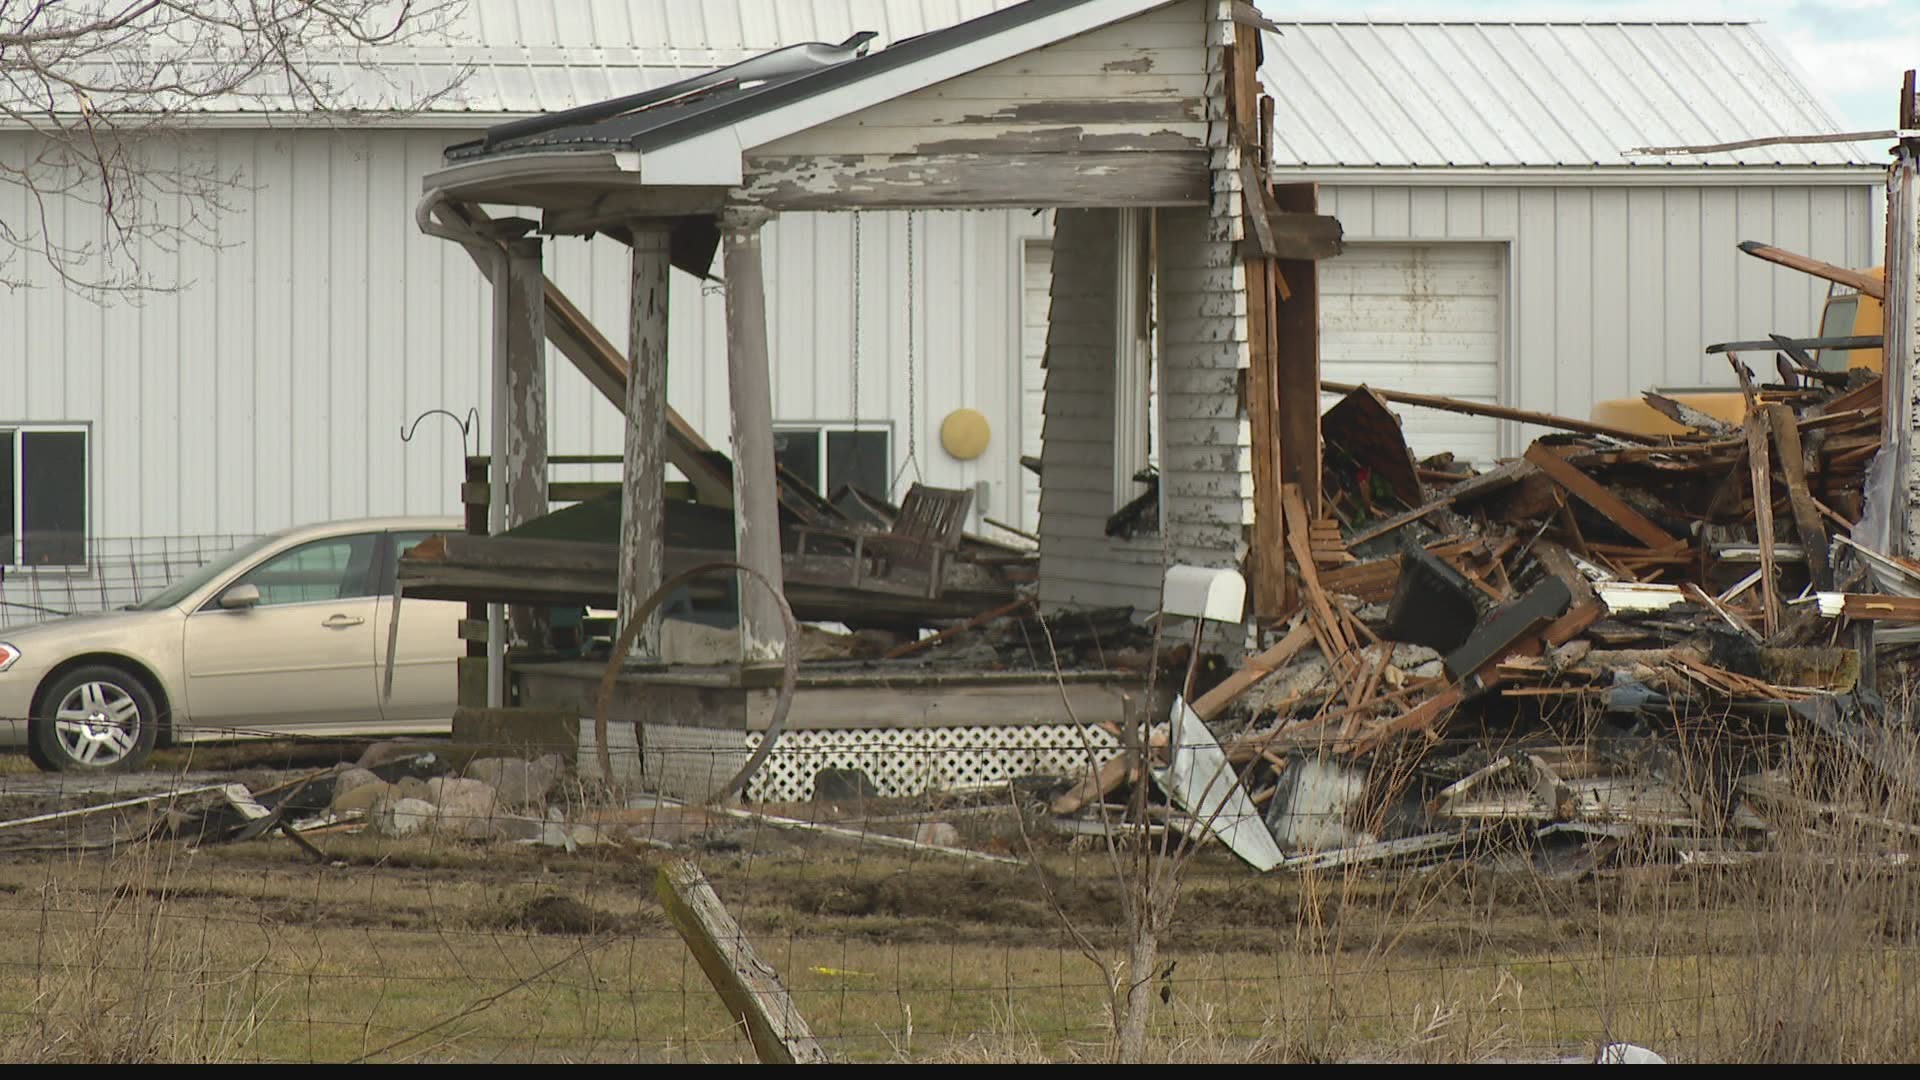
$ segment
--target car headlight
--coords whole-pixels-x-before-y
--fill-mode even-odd
[[[21,657],[21,651],[11,644],[0,642],[0,673],[7,670]]]

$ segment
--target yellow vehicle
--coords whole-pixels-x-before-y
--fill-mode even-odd
[[[1882,352],[1878,345],[1852,348],[1818,347],[1818,343],[1847,338],[1879,338],[1883,331],[1884,267],[1853,271],[1751,241],[1739,245],[1746,253],[1832,281],[1817,337],[1803,342],[1819,370],[1838,374],[1857,367],[1878,373],[1882,366]],[[1592,422],[1649,435],[1680,434],[1692,430],[1657,410],[1642,397],[1597,402],[1591,413]],[[1716,420],[1736,426],[1744,421],[1745,397],[1738,389],[1707,388],[1683,390],[1658,389],[1659,394]],[[1755,351],[1773,352],[1784,344],[1802,344],[1778,339],[1753,343]],[[1725,345],[1711,351],[1730,351]]]

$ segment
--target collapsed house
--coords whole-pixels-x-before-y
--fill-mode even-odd
[[[1223,0],[1036,0],[870,53],[865,38],[785,49],[674,86],[489,130],[425,180],[420,227],[465,245],[495,284],[495,450],[470,485],[473,534],[431,541],[401,560],[401,593],[474,602],[471,703],[569,717],[582,770],[688,797],[808,798],[824,771],[856,766],[877,793],[895,795],[1043,772],[1070,778],[1053,809],[1074,815],[1148,778],[1142,748],[1122,752],[1129,694],[1165,716],[1160,673],[1200,659],[1160,646],[1187,633],[1155,613],[1168,564],[1241,570],[1249,587],[1244,630],[1275,641],[1231,675],[1217,662],[1181,706],[1205,722],[1234,713],[1252,724],[1220,747],[1283,844],[1311,848],[1381,837],[1347,811],[1372,789],[1353,763],[1389,761],[1421,782],[1371,796],[1371,810],[1417,795],[1397,838],[1444,849],[1469,819],[1678,818],[1709,831],[1756,816],[1735,802],[1716,809],[1637,776],[1615,784],[1595,738],[1646,737],[1657,717],[1742,716],[1770,732],[1801,721],[1868,758],[1871,667],[1831,617],[1886,618],[1869,588],[1917,568],[1831,542],[1862,519],[1862,471],[1883,440],[1880,382],[1786,358],[1765,386],[1741,366],[1747,420],[1738,430],[1675,407],[1678,433],[1654,435],[1522,410],[1357,388],[1320,416],[1316,260],[1341,250],[1339,223],[1318,213],[1312,184],[1276,184],[1266,170],[1274,110],[1258,91],[1259,15]],[[759,228],[777,212],[1010,206],[1056,208],[1037,555],[962,535],[967,493],[915,485],[895,507],[858,490],[815,496],[775,467]],[[719,455],[666,405],[668,266],[713,277],[716,253],[726,295],[732,454]],[[621,490],[550,515],[542,363],[549,340],[627,416]],[[631,246],[631,339],[616,350],[543,275],[536,231]],[[1410,454],[1387,398],[1558,430],[1490,471]],[[655,603],[664,584],[724,601],[738,616],[720,655],[673,657]],[[621,633],[608,659],[556,655],[551,606],[614,606]],[[829,619],[896,635],[832,660],[800,665],[794,619]],[[1440,762],[1426,753],[1444,736],[1472,732],[1480,746]],[[1131,606],[1117,617],[1066,611],[1090,592]],[[1077,653],[1063,631],[1091,629]]]
[[[1272,186],[1265,176],[1257,19],[1247,6],[1204,0],[1035,0],[871,53],[861,35],[839,45],[796,46],[645,94],[499,127],[446,153],[446,167],[423,180],[420,227],[465,245],[495,284],[496,443],[485,481],[488,536],[451,538],[408,555],[398,585],[404,594],[513,605],[485,628],[488,706],[589,703],[605,665],[551,657],[543,604],[613,600],[626,619],[679,567],[725,555],[745,569],[720,575],[739,614],[737,648],[707,664],[658,664],[619,673],[621,720],[643,720],[650,744],[744,756],[771,722],[775,694],[763,669],[781,656],[782,595],[798,616],[901,628],[993,609],[1024,585],[1049,613],[1100,581],[1141,617],[1154,610],[1162,561],[1237,568],[1250,558],[1249,525],[1278,534],[1282,479],[1318,506],[1314,258],[1339,251],[1338,223],[1314,213],[1312,185]],[[782,210],[1056,207],[1037,567],[1025,554],[958,535],[966,493],[916,487],[867,523],[841,499],[810,499],[775,468],[767,390],[779,343],[767,341],[758,228]],[[1068,675],[1088,692],[1066,722],[1050,659],[1041,669],[919,679],[909,668],[802,673],[789,731],[845,729],[885,744],[936,729],[964,742],[1012,723],[1085,750],[1080,728],[1120,717],[1121,693],[1148,680],[1105,665]],[[533,523],[549,512],[542,364],[547,340],[625,411],[628,428],[616,546],[560,538]],[[732,452],[723,458],[677,418],[665,401],[668,266],[725,280]],[[632,330],[624,353],[606,342],[544,276],[535,231],[632,246]],[[1110,539],[1108,517],[1141,495],[1148,458],[1155,459],[1160,513],[1152,535]],[[1251,570],[1269,608],[1286,592],[1279,562]],[[657,615],[633,632],[639,656],[662,656]],[[1268,523],[1255,522],[1249,488],[1275,494]],[[666,466],[684,475],[691,501],[667,499]]]

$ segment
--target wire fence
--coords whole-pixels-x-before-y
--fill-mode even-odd
[[[752,1061],[755,1051],[660,900],[661,869],[694,864],[827,1055],[836,1060],[966,1062],[1111,1059],[1136,984],[1150,1061],[1592,1061],[1609,1043],[1634,1042],[1673,1060],[1878,1060],[1909,1056],[1920,1002],[1920,888],[1908,859],[1920,840],[1916,809],[1864,778],[1838,802],[1833,768],[1770,772],[1780,790],[1737,800],[1755,820],[1713,818],[1685,779],[1603,811],[1556,805],[1524,779],[1479,788],[1480,811],[1443,824],[1402,820],[1456,776],[1347,764],[1303,750],[1261,765],[1245,786],[1287,861],[1257,873],[1149,784],[1119,785],[1072,814],[1056,813],[1060,796],[1093,773],[1070,767],[889,797],[865,773],[798,743],[773,753],[778,772],[815,776],[806,800],[705,806],[647,788],[601,784],[576,745],[287,741],[176,746],[141,774],[0,774],[0,925],[14,945],[0,959],[0,1056],[13,1061]],[[737,751],[648,745],[655,762],[615,772],[727,776]],[[908,773],[955,776],[954,754],[1004,755],[1006,740],[888,749],[926,759]],[[1178,865],[1177,888],[1155,892],[1149,875]],[[1059,761],[1053,739],[1026,749],[1029,761]],[[1482,745],[1439,746],[1429,762]]]
[[[240,534],[213,534],[192,536],[98,537],[88,540],[86,564],[82,566],[9,568],[0,579],[0,626],[36,623],[71,615],[101,613],[137,603],[181,577],[218,558],[254,537]]]

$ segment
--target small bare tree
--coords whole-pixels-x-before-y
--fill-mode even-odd
[[[466,0],[0,0],[0,284],[15,289],[35,279],[33,261],[44,262],[68,288],[96,297],[174,287],[147,275],[140,251],[216,242],[215,223],[228,193],[245,180],[237,170],[223,170],[214,155],[181,150],[183,139],[205,113],[267,110],[281,117],[333,121],[356,116],[386,117],[420,109],[456,86],[463,72],[446,70],[440,85],[420,85],[411,70],[389,65],[399,48],[443,43]],[[83,237],[48,227],[65,202],[98,209],[99,230]],[[7,198],[9,187],[25,198]]]

